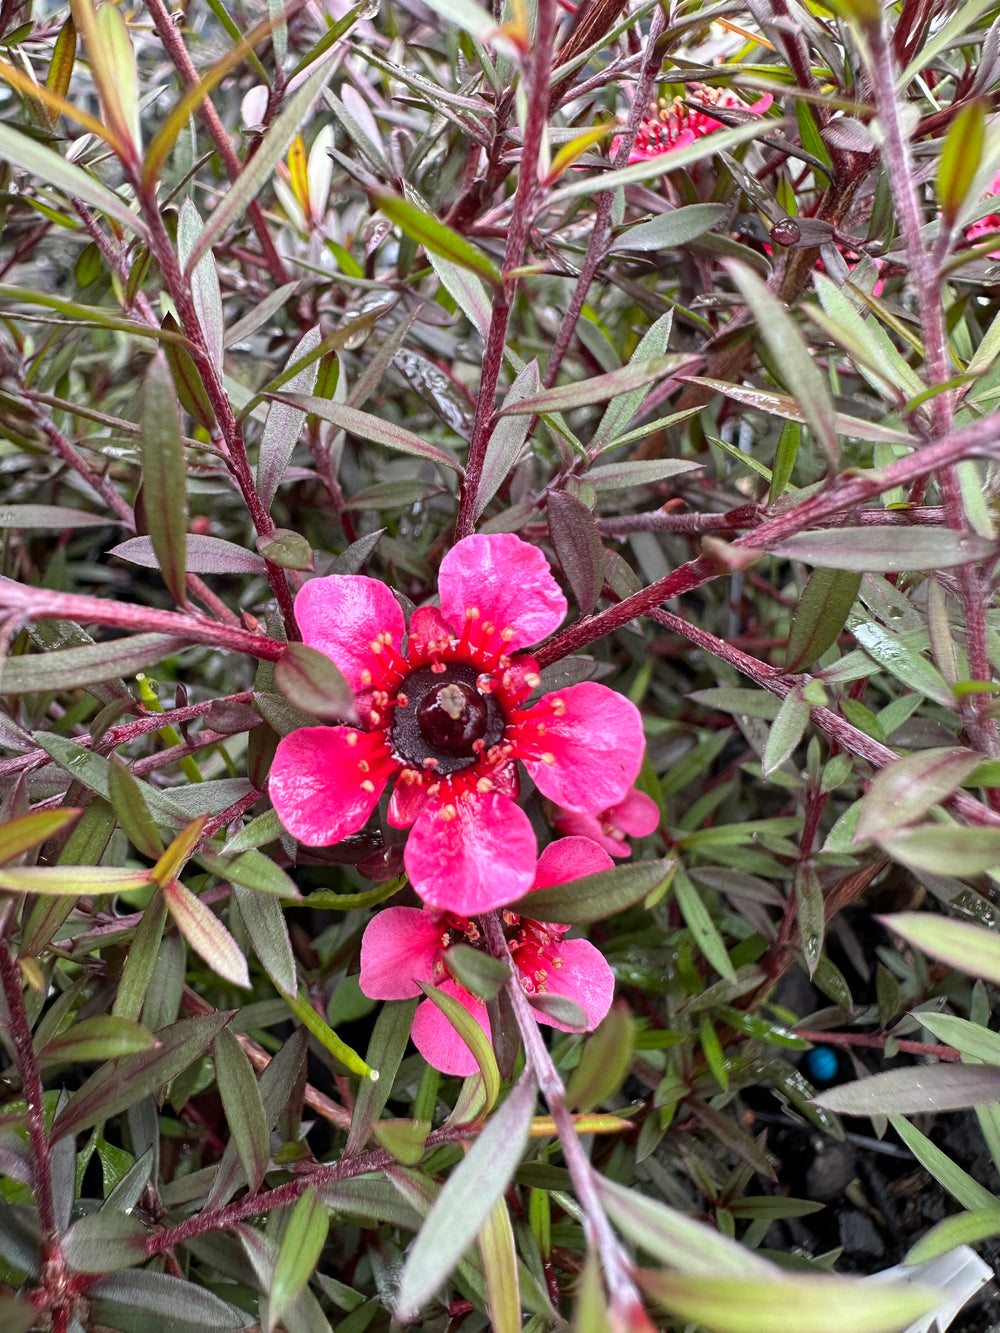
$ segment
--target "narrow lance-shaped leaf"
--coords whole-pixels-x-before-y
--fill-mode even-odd
[[[187,517],[187,479],[179,409],[173,384],[164,354],[157,352],[151,360],[143,387],[140,443],[143,473],[143,495],[149,532],[164,580],[178,602],[186,604],[185,565]]]
[[[856,598],[861,580],[861,573],[819,568],[810,575],[796,608],[789,635],[785,666],[786,672],[796,672],[818,659],[837,641]]]
[[[209,355],[215,370],[221,375],[223,366],[224,320],[220,282],[214,259],[210,254],[203,254],[191,273],[191,294]],[[193,202],[187,196],[182,204],[178,219],[177,236],[178,256],[182,265],[186,265],[203,229],[202,221]]]
[[[409,200],[387,191],[377,190],[371,192],[373,202],[388,219],[398,225],[405,234],[422,246],[477,274],[495,286],[500,286],[501,275],[493,262],[463,236]]]
[[[0,826],[0,864],[12,861],[34,847],[38,846],[76,820],[82,813],[81,808],[67,808],[56,811],[38,811],[23,815]]]
[[[995,985],[1000,984],[1000,935],[995,931],[971,922],[954,920],[937,914],[910,912],[879,918],[887,928],[922,951],[967,975],[978,977]],[[973,832],[964,828],[963,833]]]
[[[546,506],[550,533],[555,551],[582,614],[587,616],[593,611],[603,586],[604,578],[604,549],[594,516],[590,509],[574,496],[566,492],[551,491]]]
[[[527,1141],[536,1094],[535,1080],[529,1070],[523,1075],[504,1103],[496,1110],[466,1156],[449,1177],[412,1246],[402,1274],[397,1297],[397,1316],[412,1317],[442,1286],[461,1257],[475,1239],[497,1200],[501,1198],[519,1163]]]
[[[530,892],[510,905],[512,910],[538,920],[568,924],[587,923],[604,919],[633,905],[654,891],[674,871],[676,860],[660,859],[628,865],[623,865],[569,882]]]
[[[258,493],[265,508],[269,510],[278,486],[284,474],[306,417],[306,413],[285,403],[274,401],[270,405],[260,445],[256,479]],[[311,395],[315,387],[318,371],[318,362],[313,361],[288,380],[286,387],[288,392]],[[318,325],[305,333],[290,355],[286,367],[293,365],[318,347],[323,335]]]
[[[479,1234],[478,1243],[487,1289],[491,1328],[494,1333],[520,1333],[522,1327],[520,1290],[515,1239],[509,1211],[505,1199],[497,1199]]]
[[[53,1140],[88,1128],[99,1121],[113,1117],[172,1080],[204,1052],[217,1034],[232,1018],[232,1011],[222,1011],[205,1016],[183,1020],[155,1032],[158,1045],[150,1051],[126,1057],[104,1065],[87,1079],[58,1114],[52,1129]]]
[[[614,398],[653,383],[675,370],[688,358],[672,354],[634,362],[608,373],[554,387],[512,403],[507,403],[498,411],[498,416],[561,412]]]
[[[297,1295],[305,1287],[314,1270],[325,1243],[329,1225],[327,1206],[310,1186],[297,1201],[288,1220],[282,1239],[270,1286],[268,1330],[274,1329]]]
[[[215,1038],[214,1051],[217,1083],[230,1133],[237,1146],[237,1151],[252,1193],[259,1189],[270,1160],[269,1133],[261,1096],[251,1064],[235,1035],[227,1028],[223,1028]]]
[[[229,233],[249,204],[268,181],[294,138],[308,118],[325,85],[331,77],[340,57],[339,52],[334,50],[316,62],[316,68],[288,100],[268,130],[255,153],[209,217],[187,261],[187,271],[192,271],[202,255],[224,234]]]
[[[729,261],[727,268],[755,317],[758,329],[776,363],[787,387],[800,405],[819,445],[826,455],[832,469],[839,461],[839,448],[833,404],[827,386],[814,362],[798,327],[783,306],[758,277],[747,266]]]
[[[441,450],[427,443],[419,436],[403,427],[382,419],[370,413],[314,396],[281,393],[277,397],[363,439],[367,439],[392,449],[436,462],[460,474],[463,470],[457,461]]]
[[[860,841],[878,837],[920,818],[959,788],[981,762],[982,756],[976,752],[962,747],[938,747],[919,751],[890,763],[876,774],[862,802],[862,807],[856,830],[856,839]]]
[[[0,666],[0,692],[7,694],[37,693],[85,687],[136,673],[154,665],[185,646],[182,638],[160,633],[145,633],[107,641],[62,649],[7,658]]]
[[[487,446],[473,516],[478,519],[511,471],[524,445],[531,419],[528,415],[501,415],[491,433]],[[506,394],[501,408],[511,407],[537,393],[540,387],[538,360],[531,360],[517,375]]]
[[[813,1099],[817,1105],[840,1114],[855,1115],[908,1115],[959,1110],[997,1102],[1000,1098],[1000,1067],[941,1063],[892,1070],[826,1090]]]
[[[641,223],[622,231],[615,239],[610,248],[612,252],[662,250],[681,246],[711,230],[726,215],[726,207],[720,204],[702,203],[679,208],[660,214],[649,222]]]
[[[52,1064],[66,1062],[87,1062],[112,1059],[142,1052],[155,1048],[158,1044],[152,1032],[139,1024],[123,1017],[112,1015],[102,1015],[76,1022],[45,1045],[38,1057],[42,1064]]]
[[[175,878],[164,885],[163,890],[167,905],[182,934],[191,946],[219,976],[237,986],[249,988],[250,982],[246,960],[231,934],[205,903]]]
[[[995,544],[975,535],[951,530],[926,527],[881,527],[873,525],[856,528],[835,528],[799,533],[768,546],[769,553],[831,569],[848,570],[861,573],[877,571],[890,573],[948,568],[987,558]]]
[[[54,46],[48,74],[46,78],[46,86],[59,96],[65,98],[69,88],[76,55],[77,43],[75,26],[70,14],[61,27]],[[48,108],[47,113],[50,125],[54,125],[58,117],[58,112],[53,108]]]

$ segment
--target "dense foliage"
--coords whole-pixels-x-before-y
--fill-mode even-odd
[[[789,1166],[791,1142],[836,1144],[892,1126],[887,1149],[940,1181],[939,1212],[919,1212],[898,1255],[916,1262],[1000,1234],[1000,1050],[987,983],[1000,983],[1000,615],[996,603],[1000,268],[997,4],[788,0],[704,3],[429,0],[246,4],[0,3],[0,702],[0,1325],[6,1330],[427,1329],[891,1333],[935,1305],[932,1290],[835,1274],[840,1251],[804,1226],[835,1195],[864,1196],[858,1180],[821,1194]],[[981,1158],[968,1171],[927,1133],[968,1108]]]

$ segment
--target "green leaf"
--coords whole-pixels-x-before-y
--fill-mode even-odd
[[[376,1121],[372,1127],[373,1136],[380,1146],[389,1151],[398,1162],[406,1166],[416,1166],[425,1155],[427,1138],[432,1122],[407,1119],[388,1120]]]
[[[501,414],[490,435],[486,449],[473,517],[478,519],[511,471],[524,445],[531,422],[530,416],[512,413],[505,415]],[[539,368],[536,358],[523,367],[511,385],[503,401],[502,408],[513,408],[526,399],[537,395],[540,387]]]
[[[126,835],[141,854],[152,859],[159,859],[164,850],[163,843],[140,786],[123,760],[114,755],[110,762],[108,773],[110,800],[117,819]]]
[[[351,1156],[363,1148],[373,1124],[382,1113],[392,1089],[396,1074],[407,1045],[417,1002],[416,998],[411,1000],[391,1001],[384,1003],[376,1021],[366,1056],[367,1062],[380,1071],[379,1081],[363,1080],[358,1089],[345,1154]]]
[[[182,637],[156,633],[145,633],[107,641],[22,656],[8,656],[0,666],[0,693],[16,695],[62,691],[113,680],[145,670],[179,651],[186,643]]]
[[[1000,1065],[1000,1034],[976,1023],[951,1014],[916,1010],[914,1015],[926,1029],[939,1040],[955,1047],[964,1056],[993,1065]]]
[[[30,173],[37,180],[61,189],[70,199],[77,198],[89,204],[144,239],[148,239],[148,230],[143,220],[116,194],[94,176],[49,148],[8,125],[0,124],[0,157]]]
[[[962,1245],[970,1245],[1000,1233],[1000,1202],[991,1207],[971,1210],[944,1219],[925,1233],[907,1253],[903,1262],[908,1265],[916,1265],[930,1261]]]
[[[982,158],[985,134],[985,113],[987,104],[980,97],[960,104],[952,120],[939,158],[937,178],[937,197],[946,226],[952,226],[972,186]]]
[[[771,1264],[713,1228],[653,1198],[599,1176],[594,1183],[611,1221],[631,1241],[661,1262],[693,1274],[744,1279],[777,1272]]]
[[[319,397],[281,393],[277,398],[321,418],[352,434],[397,451],[430,460],[461,474],[462,469],[458,462],[443,451],[427,443],[413,432],[369,413]]]
[[[876,774],[864,797],[856,831],[856,840],[861,841],[878,838],[918,819],[961,787],[983,758],[979,753],[962,747],[939,747],[918,751],[890,763]],[[943,837],[949,825],[941,825]],[[962,873],[955,870],[946,873]]]
[[[670,374],[687,358],[677,353],[633,362],[614,371],[554,387],[512,403],[507,403],[498,411],[498,416],[543,414],[564,411],[605,401],[644,387]]]
[[[803,696],[800,688],[796,687],[789,691],[782,703],[769,731],[762,758],[762,771],[765,778],[781,766],[798,747],[810,718],[810,705]]]
[[[47,1043],[38,1054],[39,1062],[49,1065],[62,1062],[86,1062],[111,1059],[140,1053],[157,1047],[158,1042],[149,1030],[138,1023],[120,1016],[103,1015],[74,1022],[70,1027]]]
[[[88,1078],[69,1100],[56,1117],[51,1134],[53,1141],[77,1133],[134,1105],[172,1080],[204,1053],[220,1030],[231,1021],[234,1011],[219,1011],[209,1015],[182,1020],[155,1033],[158,1045],[149,1051],[119,1059],[104,1065]]]
[[[221,878],[263,894],[286,899],[296,900],[300,898],[299,890],[290,876],[269,857],[254,848],[232,854],[201,851],[195,857],[198,863]]]
[[[678,869],[673,881],[673,888],[676,900],[686,924],[701,951],[720,976],[730,981],[735,981],[736,974],[722,938],[696,888],[682,869]]]
[[[628,1075],[635,1044],[635,1024],[627,1007],[617,1003],[586,1042],[578,1066],[573,1072],[566,1089],[566,1105],[580,1112],[588,1112],[617,1094]]]
[[[612,253],[632,251],[662,251],[679,247],[709,231],[718,224],[727,213],[726,205],[701,203],[678,208],[660,214],[650,221],[642,223],[620,232],[609,248]]]
[[[637,486],[654,484],[705,467],[701,462],[677,459],[661,459],[657,460],[642,460],[605,464],[591,468],[584,475],[587,481],[599,492],[627,490]]]
[[[811,863],[799,865],[795,878],[796,913],[800,939],[809,977],[813,978],[822,955],[825,930],[825,908],[822,887],[817,871]]]
[[[824,568],[859,572],[885,572],[894,573],[948,568],[988,558],[995,544],[981,537],[944,528],[879,526],[841,527],[799,533],[768,546],[770,554],[798,560]]]
[[[837,640],[844,627],[849,613],[856,599],[861,580],[861,573],[819,567],[811,573],[796,607],[789,636],[784,670],[788,672],[797,672],[820,658]]]
[[[915,870],[956,877],[974,875],[1000,866],[1000,827],[968,827],[948,822],[926,824],[870,835],[888,855]]]
[[[396,1301],[397,1318],[415,1318],[421,1307],[439,1291],[466,1250],[472,1245],[513,1176],[526,1146],[536,1097],[534,1076],[526,1071],[503,1104],[494,1112],[467,1154],[446,1181],[411,1248],[400,1281]]]
[[[250,982],[246,959],[231,934],[205,903],[174,878],[163,885],[163,893],[169,910],[182,934],[190,945],[218,976],[234,985],[249,989]]]
[[[237,909],[257,958],[278,990],[284,997],[295,995],[297,988],[297,974],[287,924],[278,898],[243,886],[237,882],[233,886]]]
[[[373,204],[392,222],[399,226],[406,235],[423,247],[478,275],[497,287],[502,283],[501,275],[495,264],[481,251],[462,236],[435,217],[408,200],[386,190],[372,190],[371,195]]]
[[[418,983],[424,993],[444,1014],[466,1044],[476,1060],[481,1073],[487,1110],[491,1109],[498,1099],[500,1088],[500,1076],[490,1039],[465,1007],[458,1000],[433,986]]]
[[[683,382],[707,387],[747,407],[800,424],[807,424],[808,418],[805,409],[791,396],[734,384],[728,381],[696,376],[685,376]],[[886,443],[913,448],[916,444],[914,438],[903,431],[842,413],[836,413],[834,418],[838,432],[852,439]]]
[[[971,922],[960,921],[930,913],[900,913],[879,918],[886,927],[917,948],[967,975],[978,977],[995,985],[1000,984],[1000,936],[995,931]],[[965,833],[988,830],[959,830]]]
[[[510,910],[541,921],[569,924],[590,923],[613,915],[640,901],[659,887],[675,868],[677,862],[669,858],[623,865],[569,882],[530,892],[510,905]]]
[[[63,1236],[61,1244],[63,1258],[70,1269],[83,1273],[103,1273],[128,1268],[143,1262],[148,1258],[146,1228],[137,1216],[128,1213],[104,1209],[78,1219]]]
[[[229,1028],[223,1028],[214,1039],[214,1054],[217,1083],[227,1123],[252,1194],[259,1189],[270,1160],[269,1132],[260,1092],[253,1068],[239,1041]]]
[[[799,404],[818,443],[826,455],[831,468],[835,468],[839,460],[839,447],[834,410],[827,385],[816,366],[797,325],[781,303],[750,268],[731,260],[726,267],[754,315],[757,327],[769,350],[788,389]]]
[[[521,1300],[516,1247],[513,1229],[506,1201],[501,1197],[496,1200],[479,1233],[478,1244],[488,1295],[487,1305],[492,1333],[522,1333]]]
[[[801,441],[801,425],[794,421],[787,421],[782,428],[772,468],[772,474],[767,503],[774,506],[784,493],[795,466]]]
[[[229,235],[247,207],[270,179],[277,165],[311,113],[326,84],[332,76],[340,58],[339,50],[323,55],[312,73],[287,100],[258,145],[257,150],[213,210],[187,260],[186,271],[191,273],[203,254],[223,235]]]
[[[930,1174],[967,1209],[994,1208],[997,1200],[990,1191],[976,1181],[907,1120],[901,1116],[890,1116],[890,1122],[905,1145]]]
[[[589,446],[589,453],[594,456],[609,447],[611,440],[625,432],[637,414],[647,395],[646,386],[641,386],[610,400]],[[637,364],[665,355],[672,328],[673,311],[669,310],[655,321],[644,334],[630,359],[630,364]]]
[[[0,888],[21,892],[78,896],[83,894],[102,895],[118,893],[143,888],[153,883],[151,872],[145,869],[137,870],[121,867],[87,866],[59,866],[0,867]]]
[[[187,477],[179,409],[169,368],[162,352],[157,352],[150,362],[143,386],[140,444],[143,474],[143,497],[149,532],[162,576],[177,602],[186,604],[185,564],[187,519]]]
[[[888,672],[904,684],[928,698],[949,707],[954,705],[953,694],[939,671],[903,640],[874,622],[866,622],[852,627],[851,632],[863,650]]]
[[[380,1078],[378,1071],[371,1069],[361,1057],[341,1039],[315,1010],[305,995],[300,994],[290,995],[286,994],[282,996],[290,1008],[313,1036],[350,1071],[362,1077],[376,1081]]]
[[[84,812],[79,808],[67,808],[59,810],[38,811],[24,815],[0,825],[0,864],[12,861],[31,849],[43,843],[75,821]]]
[[[445,951],[448,973],[471,993],[484,1001],[493,1000],[511,976],[510,970],[504,962],[470,946],[458,944]]]
[[[642,1270],[638,1275],[640,1285],[658,1303],[681,1321],[701,1325],[717,1333],[800,1333],[804,1329],[817,1333],[895,1333],[933,1309],[940,1300],[940,1291],[906,1282],[874,1284],[861,1280],[776,1273],[770,1278],[723,1278]]]
[[[220,282],[214,258],[211,254],[204,253],[191,272],[191,295],[210,360],[217,373],[221,376],[223,368],[224,318]],[[202,220],[191,198],[186,196],[178,214],[177,235],[178,255],[181,265],[185,266],[199,239],[203,228]]]
[[[215,1330],[246,1328],[255,1322],[252,1316],[223,1300],[205,1287],[168,1274],[149,1269],[139,1269],[102,1278],[87,1288],[88,1299],[94,1302],[91,1312],[93,1322],[118,1327],[133,1327],[118,1322],[125,1315],[150,1314],[160,1319],[158,1326],[166,1331],[174,1323],[186,1333],[191,1333],[192,1327],[200,1333],[211,1333]]]
[[[129,947],[115,996],[113,1014],[120,1017],[135,1020],[141,1013],[158,958],[167,909],[162,893],[159,887],[143,912],[142,919]]]

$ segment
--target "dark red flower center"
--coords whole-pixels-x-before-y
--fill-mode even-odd
[[[502,739],[506,720],[494,696],[478,689],[480,673],[470,664],[452,662],[444,666],[425,666],[411,673],[402,683],[394,710],[390,737],[393,750],[398,759],[421,770],[430,769],[443,776],[463,770],[475,764],[483,753]]]

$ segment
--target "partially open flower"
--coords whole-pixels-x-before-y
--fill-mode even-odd
[[[668,105],[663,101],[651,103],[638,128],[628,160],[630,164],[645,161],[676,150],[724,127],[722,123],[700,107],[715,107],[761,115],[772,105],[773,97],[767,93],[748,107],[729,89],[717,89],[702,85],[692,85],[687,99],[699,105],[692,108],[679,99]],[[617,136],[611,143],[611,157],[615,156],[622,136]]]
[[[502,905],[529,890],[535,873],[537,844],[528,816],[516,803],[519,759],[543,795],[569,810],[597,812],[622,800],[637,774],[644,746],[641,718],[633,703],[599,683],[584,682],[549,694],[525,706],[540,679],[533,659],[511,655],[555,631],[566,614],[566,603],[541,551],[509,533],[464,538],[442,560],[439,582],[441,607],[420,607],[411,617],[405,658],[401,653],[405,621],[399,604],[386,585],[362,576],[332,576],[308,581],[296,598],[296,617],[306,643],[328,655],[352,685],[363,727],[309,727],[292,732],[279,743],[270,774],[270,796],[283,826],[310,847],[334,844],[366,824],[390,778],[396,777],[387,816],[394,827],[411,827],[403,865],[415,889],[428,904],[469,917]]]
[[[478,925],[466,918],[428,908],[389,907],[379,912],[367,926],[362,942],[360,988],[369,998],[383,1000],[413,998],[420,994],[419,982],[432,983],[459,1001],[489,1036],[490,1028],[486,1005],[449,976],[445,951],[457,943],[483,947]],[[508,911],[503,913],[504,928],[521,985],[528,995],[554,993],[574,1001],[586,1015],[587,1031],[595,1029],[608,1012],[613,998],[614,976],[602,953],[586,939],[564,939],[568,926],[537,922]],[[418,1006],[411,1033],[414,1043],[429,1064],[443,1072],[465,1076],[479,1068],[468,1047],[434,1003],[425,1000]],[[549,845],[540,856],[532,889],[542,888],[606,870],[614,864],[605,852],[586,838],[564,838]],[[568,1026],[536,1010],[537,1021],[570,1031]]]
[[[597,814],[557,810],[551,821],[555,829],[563,835],[590,838],[613,857],[619,859],[631,857],[631,849],[626,841],[627,836],[642,837],[654,832],[660,820],[660,811],[655,801],[645,793],[633,788],[620,803]]]

